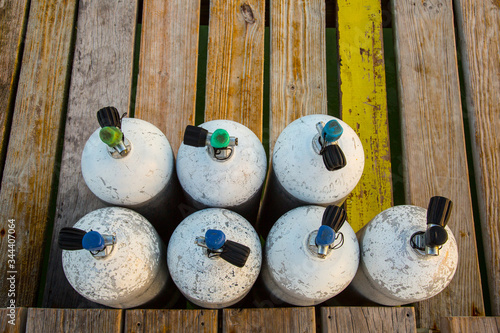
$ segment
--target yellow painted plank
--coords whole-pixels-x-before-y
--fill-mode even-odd
[[[369,222],[377,214],[393,205],[391,170],[386,94],[385,71],[383,54],[381,5],[380,0],[365,0],[361,1],[345,0],[338,0],[338,43],[340,63],[340,94],[342,119],[354,129],[359,136],[363,145],[365,154],[365,163],[364,172],[360,182],[346,201],[346,208],[351,226],[356,231]]]

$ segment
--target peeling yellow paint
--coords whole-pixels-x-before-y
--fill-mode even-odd
[[[342,119],[356,131],[362,142],[365,154],[365,164],[363,176],[355,189],[345,202],[349,222],[354,230],[358,231],[379,213],[393,205],[390,154],[387,114],[386,89],[382,36],[382,21],[380,0],[338,0],[338,40],[340,58],[341,106]]]

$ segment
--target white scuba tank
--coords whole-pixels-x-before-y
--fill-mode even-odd
[[[374,302],[389,306],[400,305],[423,301],[440,293],[451,281],[456,271],[458,260],[458,251],[456,241],[451,231],[446,225],[451,212],[452,202],[444,197],[432,197],[427,210],[423,208],[409,205],[396,206],[383,211],[373,219],[357,233],[361,252],[360,267],[349,289]]]
[[[179,180],[189,202],[194,208],[199,209],[210,207],[227,208],[244,216],[247,220],[255,222],[267,168],[267,160],[265,151],[259,139],[250,129],[236,122],[227,120],[214,120],[202,124],[198,127],[188,125],[182,142],[177,155],[177,166]]]
[[[340,205],[355,187],[361,178],[364,166],[364,152],[360,139],[351,127],[341,120],[331,116],[321,114],[305,116],[296,120],[287,126],[279,136],[274,147],[272,158],[272,168],[258,224],[258,231],[266,235],[276,220],[286,212],[297,207],[307,205]]]
[[[158,230],[163,236],[163,229],[169,229],[171,233],[181,219],[178,207],[182,196],[174,169],[174,156],[170,145],[166,137],[157,127],[143,120],[131,118],[120,119],[118,112],[114,107],[107,107],[98,111],[97,116],[101,128],[95,131],[88,140],[83,150],[81,165],[83,178],[91,191],[100,199],[110,205],[127,207],[137,211],[143,215],[156,226]]]
[[[304,206],[291,210],[279,219],[272,228],[266,242],[262,278],[267,289],[278,298],[288,303],[298,306],[312,306],[330,299],[346,288],[356,274],[359,261],[359,248],[355,233],[348,223],[344,223],[346,218],[345,210],[334,205],[326,207],[316,206]]]
[[[248,221],[238,214],[225,209],[215,208],[209,208],[193,213],[181,222],[174,232],[168,245],[167,258],[172,279],[185,297],[196,305],[207,308],[223,308],[234,304],[241,300],[250,290],[259,275],[262,260],[261,247],[258,235]]]
[[[141,215],[129,209],[118,207],[108,207],[93,211],[82,218],[71,228],[63,228],[59,234],[59,246],[62,250],[62,263],[65,275],[71,285],[80,295],[94,302],[115,308],[129,308],[136,307],[163,296],[167,289],[169,278],[165,247],[159,236],[151,224]]]

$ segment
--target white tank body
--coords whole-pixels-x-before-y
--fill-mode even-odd
[[[197,210],[209,207],[226,208],[241,214],[247,219],[251,221],[255,219],[267,170],[267,160],[265,151],[259,139],[250,129],[236,122],[227,120],[215,120],[204,123],[199,126],[212,133],[219,129],[223,129],[232,137],[237,138],[237,144],[234,148],[233,155],[224,161],[216,161],[210,155],[208,147],[195,147],[182,143],[177,154],[176,168],[179,180],[188,200]]]
[[[272,158],[272,167],[258,224],[258,231],[266,235],[271,227],[278,218],[291,209],[306,205],[320,205],[324,206],[341,204],[355,187],[361,178],[364,167],[364,152],[360,139],[351,127],[341,120],[331,116],[330,115],[310,115],[299,118],[287,126],[279,136],[274,147]],[[320,122],[327,124],[332,121],[337,121],[343,131],[336,144],[344,154],[344,166],[331,171],[326,167],[323,156],[314,147],[317,141],[318,130],[316,126]]]
[[[325,258],[320,258],[310,245],[310,235],[320,227],[325,208],[320,206],[304,206],[292,210],[285,214],[275,223],[266,241],[262,278],[266,288],[278,298],[288,303],[299,306],[312,306],[332,298],[346,288],[356,273],[359,261],[359,248],[355,233],[348,223],[344,223],[339,231],[343,234],[344,243],[339,249],[330,250]],[[339,240],[336,240],[334,244],[338,244]]]
[[[67,250],[62,250],[62,263],[65,275],[73,288],[82,296],[94,302],[115,308],[130,308],[139,306],[165,294],[168,286],[169,276],[167,267],[165,246],[151,224],[141,215],[129,209],[118,207],[109,207],[96,210],[86,215],[72,227],[88,232],[92,230],[104,235],[115,235],[116,242],[108,256],[100,258],[94,257],[90,251],[84,249],[71,251]]]
[[[83,177],[90,190],[100,199],[109,205],[126,207],[137,211],[143,215],[157,227],[166,220],[175,226],[180,220],[178,208],[182,194],[174,171],[174,156],[170,145],[166,137],[157,127],[143,120],[131,118],[124,118],[121,123],[121,129],[125,137],[131,144],[130,152],[126,156],[114,159],[108,151],[109,147],[99,138],[100,129],[96,130],[87,141],[82,154],[81,168]]]
[[[248,221],[238,214],[225,209],[215,208],[210,208],[193,213],[181,222],[174,232],[169,243],[167,253],[167,259],[172,279],[185,297],[194,304],[207,308],[222,308],[235,304],[247,295],[260,273],[262,258],[261,247],[258,235]],[[194,243],[198,237],[205,235],[208,230],[218,230],[223,232],[227,240],[239,243],[249,248],[249,254],[243,267],[238,267],[218,256],[208,258],[207,249]]]
[[[438,251],[440,255],[425,255],[425,253],[414,248],[411,243],[412,235],[426,230],[426,218],[427,210],[420,207],[408,205],[403,205],[390,208],[379,214],[357,233],[361,253],[359,269],[350,287],[366,298],[374,302],[389,306],[402,305],[425,300],[434,296],[442,291],[451,281],[456,271],[458,260],[458,251],[456,241],[450,229],[446,225],[447,240]]]

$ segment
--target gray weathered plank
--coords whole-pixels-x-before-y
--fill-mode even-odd
[[[143,7],[143,17],[139,71],[135,117],[145,120],[153,124],[163,131],[171,144],[175,155],[182,141],[185,128],[189,124],[194,124],[195,114],[196,85],[197,71],[200,0],[174,0],[170,1],[156,0],[145,0]]]
[[[326,71],[325,18],[325,2],[321,0],[290,1],[284,0],[272,0],[270,4],[270,28],[271,32],[270,67],[270,105],[269,150],[272,154],[274,144],[282,130],[291,122],[303,116],[310,114],[327,114]]]
[[[61,228],[71,226],[87,213],[104,206],[87,187],[82,177],[80,164],[82,152],[86,141],[99,125],[96,118],[96,110],[111,105],[116,107],[121,112],[128,112],[132,80],[133,55],[137,10],[137,0],[131,0],[107,2],[87,0],[82,0],[79,7],[75,51],[69,95],[68,110],[65,133],[53,236],[43,306],[67,308],[78,307],[95,307],[95,304],[78,295],[68,283],[63,273],[61,261],[61,251],[57,245],[58,232]]]
[[[218,320],[218,314],[217,310],[127,310],[125,314],[125,325],[124,332],[187,332],[217,332]]]
[[[500,317],[442,317],[441,320],[441,332],[444,333],[496,333],[500,332]]]
[[[54,182],[54,175],[58,169],[56,157],[58,143],[62,127],[61,120],[64,114],[70,70],[70,59],[71,43],[77,4],[77,0],[59,1],[33,0],[31,4],[23,58],[10,136],[0,194],[0,220],[3,224],[9,219],[15,219],[16,241],[17,301],[16,306],[30,306],[35,304],[39,283],[43,249]],[[0,306],[5,306],[7,301],[7,281],[3,276],[0,280]],[[7,237],[0,237],[0,262],[7,263]]]
[[[416,325],[414,308],[408,307],[326,307],[321,309],[322,332],[334,333],[361,332],[412,332],[416,333]]]
[[[403,154],[406,196],[406,203],[426,207],[431,196],[440,195],[450,198],[455,204],[448,224],[457,239],[458,249],[460,255],[457,272],[449,286],[440,294],[416,305],[417,327],[426,328],[437,328],[441,316],[466,316],[484,314],[484,310],[476,245],[465,148],[455,41],[452,7],[451,1],[437,0],[416,1],[414,0],[392,1],[394,16],[396,56],[398,76],[399,101],[402,123]]]
[[[66,332],[78,333],[99,332],[120,333],[122,330],[122,322],[123,310],[97,309],[57,309],[35,308],[30,308],[28,311],[26,329],[26,333],[51,332],[51,333]]]
[[[4,164],[7,133],[7,127],[15,99],[15,95],[17,88],[17,79],[19,74],[21,54],[21,45],[26,26],[29,1],[26,0],[22,1],[4,1],[0,2],[0,53],[2,56],[0,58],[0,181]]]
[[[252,0],[244,2],[237,0],[212,0],[210,10],[207,75],[205,113],[205,121],[220,119],[229,119],[240,123],[248,127],[262,140],[263,98],[264,43],[265,19],[265,0]]]
[[[472,148],[484,248],[484,252],[487,269],[492,311],[493,315],[500,316],[500,204],[500,139],[497,132],[500,126],[500,1],[483,1],[459,0],[454,1],[459,34],[466,93],[468,117],[471,132]]]
[[[279,332],[316,332],[315,311],[314,307],[305,307],[303,308],[277,308],[255,309],[223,309],[223,332],[268,332],[272,333]]]
[[[11,309],[6,308],[0,309],[0,332],[9,333],[24,333],[26,326],[26,321],[28,309],[23,307],[19,308]]]

